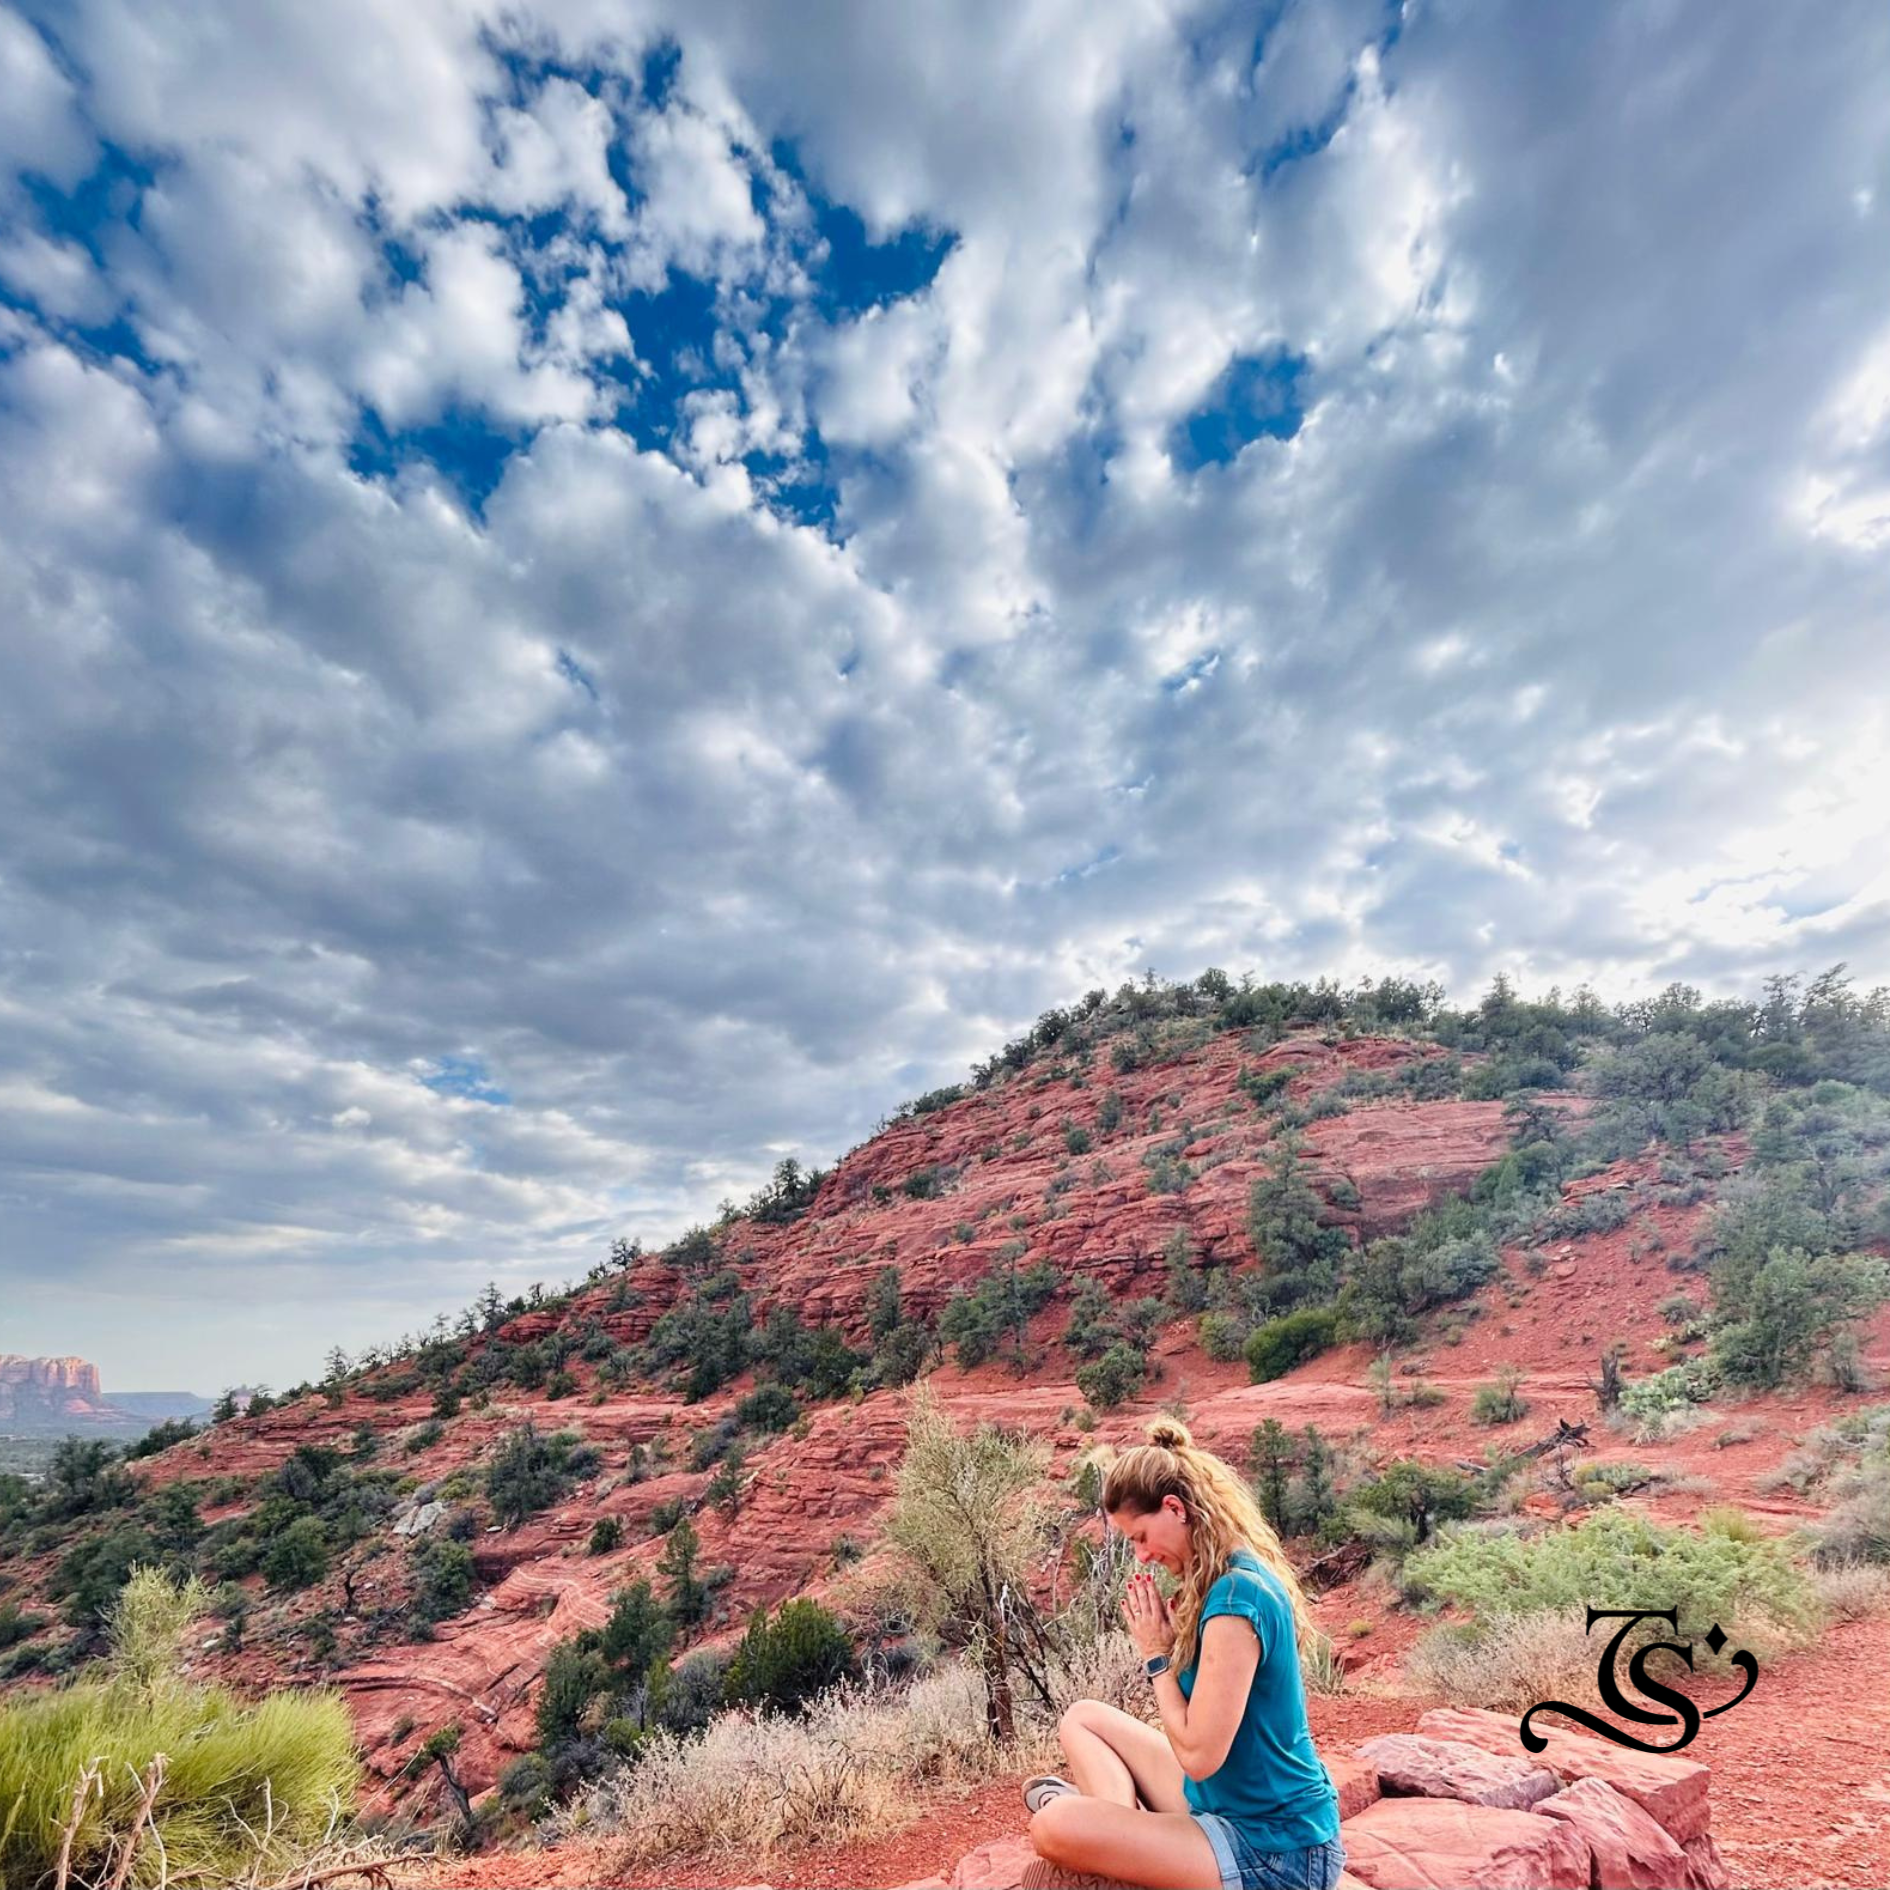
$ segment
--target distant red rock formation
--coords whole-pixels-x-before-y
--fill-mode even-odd
[[[93,1425],[122,1427],[136,1421],[115,1408],[103,1397],[97,1366],[76,1356],[45,1358],[0,1354],[0,1429],[36,1430],[64,1426],[83,1427]]]

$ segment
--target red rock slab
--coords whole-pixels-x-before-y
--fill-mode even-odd
[[[1420,1734],[1472,1744],[1506,1756],[1532,1756],[1567,1784],[1584,1777],[1600,1778],[1647,1811],[1682,1845],[1707,1831],[1710,1821],[1710,1769],[1677,1756],[1644,1753],[1550,1726],[1539,1727],[1548,1741],[1542,1754],[1524,1755],[1518,1718],[1481,1709],[1442,1708],[1429,1710],[1419,1717]]]
[[[1348,1871],[1374,1890],[1590,1890],[1591,1855],[1586,1841],[1567,1823],[1526,1812],[1471,1805],[1456,1799],[1383,1798],[1341,1827]]]
[[[1684,1882],[1687,1890],[1731,1890],[1732,1879],[1709,1833],[1703,1832],[1682,1845],[1689,1870]]]
[[[964,1856],[949,1881],[948,1890],[1131,1890],[1112,1879],[1066,1871],[1038,1855],[1027,1837],[1011,1837],[991,1841]]]
[[[1383,1794],[1377,1771],[1361,1757],[1339,1754],[1325,1756],[1323,1761],[1337,1793],[1340,1821],[1354,1817]]]
[[[1554,1772],[1525,1759],[1493,1753],[1476,1745],[1417,1734],[1387,1734],[1363,1743],[1358,1755],[1376,1769],[1384,1795],[1450,1798],[1493,1808],[1526,1810],[1557,1792],[1561,1784]]]
[[[1533,1807],[1538,1814],[1567,1821],[1589,1843],[1593,1856],[1595,1890],[1684,1890],[1691,1880],[1688,1855],[1657,1821],[1643,1809],[1602,1780],[1586,1777]]]

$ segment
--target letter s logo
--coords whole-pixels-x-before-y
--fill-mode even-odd
[[[1692,1670],[1692,1643],[1658,1642],[1645,1643],[1629,1658],[1628,1677],[1644,1694],[1675,1709],[1669,1713],[1651,1712],[1624,1696],[1614,1671],[1615,1657],[1623,1639],[1640,1620],[1665,1620],[1677,1629],[1677,1610],[1603,1610],[1589,1607],[1586,1625],[1589,1631],[1599,1619],[1617,1619],[1623,1622],[1602,1654],[1597,1673],[1598,1692],[1607,1706],[1624,1718],[1645,1725],[1685,1727],[1680,1737],[1669,1745],[1657,1745],[1619,1729],[1592,1712],[1568,1702],[1549,1700],[1532,1705],[1522,1719],[1519,1738],[1527,1751],[1541,1753],[1548,1741],[1530,1725],[1535,1713],[1554,1710],[1615,1743],[1647,1752],[1674,1752],[1687,1745],[1698,1733],[1702,1718],[1723,1712],[1746,1696],[1757,1678],[1757,1662],[1744,1650],[1733,1659],[1746,1678],[1740,1694],[1704,1715],[1688,1696],[1648,1675],[1646,1660],[1657,1648],[1677,1653]],[[1716,1653],[1727,1638],[1716,1624],[1706,1640]]]

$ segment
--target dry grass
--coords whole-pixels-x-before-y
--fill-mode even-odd
[[[910,1821],[924,1793],[1047,1768],[1058,1758],[1054,1724],[1063,1707],[1081,1697],[1098,1698],[1131,1710],[1147,1705],[1138,1658],[1126,1635],[1110,1633],[1082,1650],[1055,1679],[1052,1708],[1026,1707],[1019,1683],[1018,1742],[1000,1747],[987,1737],[982,1679],[967,1663],[953,1662],[907,1686],[852,1685],[822,1697],[804,1717],[759,1718],[746,1714],[725,1714],[696,1739],[656,1738],[645,1748],[636,1763],[602,1782],[552,1824],[554,1837],[585,1830],[615,1835],[622,1868],[683,1856],[763,1857],[804,1846],[844,1844],[898,1829]]]
[[[1522,1712],[1535,1702],[1553,1697],[1596,1708],[1596,1650],[1580,1611],[1567,1610],[1503,1617],[1473,1640],[1461,1628],[1443,1627],[1431,1630],[1411,1650],[1404,1663],[1405,1676],[1420,1690],[1459,1704]]]
[[[1851,1621],[1890,1608],[1890,1567],[1860,1560],[1833,1563],[1813,1570],[1811,1581],[1822,1603],[1834,1618],[1841,1621]]]

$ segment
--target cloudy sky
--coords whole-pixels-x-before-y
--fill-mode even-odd
[[[0,0],[0,1351],[89,1354],[120,1389],[286,1381],[477,1292],[579,1273],[617,1231],[659,1240],[757,1184],[783,1152],[824,1163],[1054,1004],[1139,973],[1429,974],[1470,998],[1496,970],[1629,996],[1680,977],[1723,992],[1844,958],[1865,984],[1889,978],[1890,9],[1857,4],[1195,4],[401,0]]]

